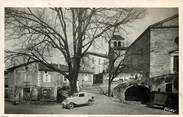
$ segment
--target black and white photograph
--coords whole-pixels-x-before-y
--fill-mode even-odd
[[[60,114],[58,115],[67,114],[104,115],[179,115],[179,12],[179,8],[173,7],[166,8],[130,7],[113,8],[97,7],[8,7],[4,7],[4,114]]]

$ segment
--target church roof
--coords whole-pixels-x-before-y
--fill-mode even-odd
[[[40,63],[36,61],[33,61],[25,63],[18,65],[14,66],[5,70],[5,74],[6,73],[10,72],[18,68],[27,66],[33,63],[38,63],[39,67],[39,71],[54,71],[54,70],[49,68],[41,63]],[[61,64],[55,64],[51,63],[53,64],[49,64],[55,68],[58,68],[65,72],[68,72],[68,66]],[[78,72],[81,73],[87,73],[91,74],[94,72],[87,70],[82,70],[82,69]]]
[[[176,14],[172,16],[160,21],[153,24],[148,27],[162,27],[166,25],[164,24],[175,19],[178,18],[178,14]],[[171,26],[174,25],[172,26],[178,25],[174,23],[172,24],[167,24],[167,26]]]
[[[143,35],[149,31],[149,29],[153,28],[157,28],[170,27],[179,27],[175,25],[177,24],[172,23],[174,24],[172,24],[164,25],[164,23],[171,21],[177,18],[178,18],[178,14],[177,14],[175,15],[174,15],[165,19],[151,25],[147,28],[146,29],[141,35],[140,33],[140,35],[128,48],[128,49],[132,47],[134,43],[135,43],[142,38]],[[177,41],[178,44],[178,40],[174,40]]]
[[[124,40],[124,38],[119,35],[113,35],[112,39],[115,40]]]

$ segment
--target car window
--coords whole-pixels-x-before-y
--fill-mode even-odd
[[[77,94],[73,94],[73,97],[77,97],[79,95]]]
[[[84,97],[84,93],[80,93],[82,94],[79,94],[79,97]]]

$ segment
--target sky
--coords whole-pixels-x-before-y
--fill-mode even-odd
[[[141,19],[138,21],[133,23],[133,29],[130,30],[131,34],[130,32],[128,36],[127,34],[127,41],[129,41],[129,43],[132,43],[146,28],[152,24],[153,24],[160,21],[172,16],[178,13],[178,9],[174,8],[149,8],[151,9],[147,9],[146,14],[146,16],[142,19]]]
[[[135,41],[138,37],[139,36],[145,31],[147,27],[153,24],[165,19],[174,15],[178,13],[178,9],[174,8],[149,8],[146,10],[146,14],[144,18],[134,22],[130,24],[130,28],[128,28],[125,30],[129,33],[128,34],[120,35],[125,38],[125,42],[126,46],[128,46]],[[101,44],[97,44],[99,45],[97,49],[96,48],[96,47],[90,51],[94,51],[94,52],[106,54],[108,49],[108,45],[107,47],[103,42],[102,46],[103,45],[102,47]]]
[[[152,24],[153,24],[160,21],[172,16],[178,13],[178,9],[174,8],[149,8],[146,10],[146,14],[144,18],[134,22],[130,24],[130,28],[126,28],[128,29],[126,31],[129,33],[125,35],[120,35],[125,38],[125,42],[128,47],[134,41],[138,38],[138,37],[146,28]],[[104,43],[97,43],[97,47],[96,47],[93,49],[90,50],[99,53],[107,54],[108,50],[108,44],[105,43],[107,42],[102,42]],[[57,54],[53,55],[54,62],[59,63],[60,59],[63,59],[58,56],[58,52]],[[5,42],[5,49],[13,48],[15,48],[11,46],[12,44],[13,43],[9,43]]]

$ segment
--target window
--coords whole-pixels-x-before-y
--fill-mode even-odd
[[[180,72],[179,71],[179,63],[178,56],[173,56],[173,69],[174,73]]]
[[[162,89],[158,88],[158,92],[161,92],[161,90]]]
[[[114,48],[115,47],[117,46],[117,42],[115,40],[113,44],[114,44]]]
[[[119,40],[118,45],[120,48],[121,46],[121,42]]]
[[[23,88],[23,91],[27,93],[30,93],[30,88]]]
[[[177,36],[174,41],[178,46],[179,43],[179,38]]]
[[[79,94],[79,97],[84,97],[84,93],[80,93],[82,94]]]
[[[8,78],[5,78],[5,88],[8,88]]]
[[[51,89],[52,88],[46,88],[42,89],[42,94],[45,98],[49,98],[50,97]]]
[[[51,78],[47,71],[45,71],[45,73],[43,75],[43,82],[51,82]]]
[[[172,84],[170,83],[171,84],[166,84],[166,92],[172,92]]]
[[[64,77],[64,82],[68,81],[66,80],[68,79]]]
[[[92,63],[96,62],[94,60],[94,56],[92,59]]]
[[[170,65],[170,70],[172,74],[178,73],[179,71],[179,54],[178,50],[176,50],[169,52],[170,54],[170,60],[171,64]]]
[[[91,79],[91,75],[88,75],[88,80],[90,83]]]

